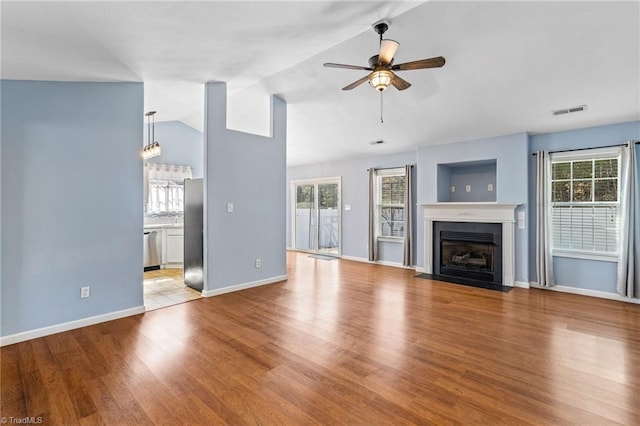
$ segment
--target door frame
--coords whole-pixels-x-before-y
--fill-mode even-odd
[[[302,179],[290,181],[290,206],[291,228],[290,232],[291,238],[291,247],[293,250],[316,254],[320,254],[317,247],[315,251],[302,249],[296,247],[296,214],[297,194],[296,187],[299,185],[314,185],[325,184],[329,184],[333,183],[338,185],[338,200],[337,204],[338,214],[338,254],[328,253],[320,253],[329,256],[341,257],[342,253],[342,209],[341,176],[334,177],[318,178]],[[316,242],[319,229],[319,204],[315,202],[316,206],[316,212],[315,216],[316,224]],[[318,201],[318,192],[317,189],[314,193],[315,201]]]

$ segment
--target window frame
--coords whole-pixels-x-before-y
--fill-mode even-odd
[[[149,179],[148,188],[149,194],[147,203],[147,214],[151,214],[160,215],[167,214],[171,215],[184,213],[184,180],[181,181],[169,179]],[[159,193],[164,191],[164,209],[160,209],[161,202],[159,200],[154,203],[154,193]],[[169,204],[177,209],[169,209]]]
[[[401,167],[396,168],[382,169],[376,170],[375,183],[375,207],[374,211],[375,227],[375,236],[377,241],[400,243],[404,243],[406,229],[402,227],[402,236],[382,236],[382,208],[403,208],[403,219],[406,215],[405,206],[405,201],[401,204],[382,204],[382,177],[405,177],[405,169]],[[405,180],[403,190],[403,200],[404,198],[404,192],[406,192],[406,182]]]
[[[620,219],[620,172],[622,151],[620,147],[610,147],[606,148],[596,148],[573,151],[550,153],[549,174],[547,185],[549,190],[547,209],[550,221],[549,226],[551,233],[550,243],[552,255],[556,257],[562,257],[612,262],[616,262],[618,258],[617,246],[615,252],[558,247],[554,245],[555,236],[553,232],[553,211],[554,207],[568,206],[573,207],[605,207],[612,206],[616,208],[616,223],[617,241],[619,241],[620,235],[619,223]],[[552,198],[553,178],[553,163],[589,161],[593,162],[603,159],[617,159],[617,166],[616,187],[617,192],[616,201],[585,201],[554,202]],[[588,179],[592,182],[591,195],[592,200],[595,196],[595,182],[600,179],[613,179],[611,178],[597,178],[593,175]],[[587,180],[579,178],[575,179],[570,175],[569,179],[558,179],[554,181],[565,180],[571,182],[578,180]]]

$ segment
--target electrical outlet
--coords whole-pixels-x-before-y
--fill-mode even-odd
[[[493,188],[493,184],[489,183],[491,184],[488,184],[488,192],[492,192],[494,187]]]
[[[466,185],[465,189],[467,193],[468,192],[471,192],[471,185]]]
[[[234,211],[234,207],[233,203],[227,203],[227,211],[228,213],[232,213]]]
[[[255,266],[256,268],[260,268],[261,266],[261,259],[256,259],[255,262]]]
[[[456,190],[456,187],[457,186],[453,185],[451,187],[451,191],[453,194]]]
[[[81,287],[81,291],[80,296],[82,298],[89,298],[90,296],[90,287],[88,286],[84,286],[86,287]]]

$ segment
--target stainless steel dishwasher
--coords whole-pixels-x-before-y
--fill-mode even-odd
[[[143,266],[145,271],[159,269],[162,262],[162,245],[161,230],[144,230],[144,237]]]

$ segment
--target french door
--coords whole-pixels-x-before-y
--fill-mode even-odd
[[[322,254],[340,256],[341,218],[341,203],[340,199],[341,181],[339,177],[335,178],[296,181],[292,181],[292,189],[293,247],[298,250]]]

